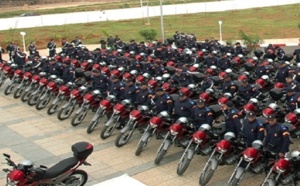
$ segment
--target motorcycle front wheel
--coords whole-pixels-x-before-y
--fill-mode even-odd
[[[115,142],[115,146],[117,147],[121,147],[125,145],[130,139],[133,133],[134,129],[130,130],[129,129],[127,130],[123,133],[120,132],[116,138]]]
[[[185,151],[182,158],[177,167],[177,173],[178,175],[182,175],[187,169],[191,161],[192,160],[188,158],[188,151]]]
[[[82,122],[85,118],[87,114],[87,110],[85,111],[83,111],[78,114],[77,114],[72,118],[71,123],[72,126],[77,126],[82,123]]]
[[[205,186],[210,180],[212,177],[214,173],[214,170],[212,168],[212,161],[209,161],[207,166],[205,168],[200,176],[199,183],[201,186]]]
[[[75,170],[71,175],[66,178],[63,182],[65,185],[80,186],[84,186],[86,183],[88,179],[88,176],[86,172],[82,170]]]
[[[15,85],[13,83],[12,85],[8,85],[5,89],[4,93],[5,95],[9,95],[13,90]]]
[[[37,110],[41,110],[45,108],[47,106],[51,99],[50,95],[49,97],[42,100],[40,99],[38,100],[35,107]]]
[[[161,148],[159,152],[158,152],[156,157],[154,161],[154,162],[157,166],[163,158],[167,151],[165,149]]]
[[[28,101],[29,97],[30,97],[30,93],[28,92],[23,92],[22,96],[21,97],[21,101],[24,102]]]
[[[111,136],[114,131],[116,127],[116,125],[118,122],[117,120],[116,122],[114,118],[110,118],[102,129],[100,133],[100,137],[101,139],[105,139]]]
[[[38,100],[39,96],[39,94],[31,94],[28,99],[27,102],[29,106],[32,106],[36,104]]]
[[[59,102],[55,104],[50,104],[52,105],[48,108],[47,113],[49,115],[53,115],[51,114],[55,113],[58,108],[60,104]]]
[[[58,113],[57,118],[60,120],[64,120],[70,117],[73,112],[75,108],[75,106],[70,105],[65,108],[62,108]]]
[[[23,87],[19,88],[18,87],[14,93],[13,97],[16,99],[20,97],[21,97],[21,96],[23,93],[25,88]]]
[[[98,113],[100,114],[96,113],[97,115],[94,116],[89,124],[89,125],[86,132],[89,134],[94,131],[94,130],[96,127],[102,120],[104,116],[105,112],[104,111],[100,113]]]

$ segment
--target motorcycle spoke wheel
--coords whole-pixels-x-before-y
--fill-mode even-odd
[[[4,93],[5,95],[9,95],[12,91],[14,89],[14,85],[10,85],[6,87]]]
[[[50,101],[51,97],[47,98],[43,100],[38,100],[35,107],[37,110],[41,110],[47,106]]]
[[[59,104],[53,104],[48,108],[47,113],[49,115],[53,115],[51,114],[55,113],[59,106]]]
[[[191,161],[192,160],[188,158],[188,152],[185,152],[183,155],[183,156],[177,167],[177,173],[178,175],[182,175],[187,169]]]
[[[167,151],[165,149],[161,148],[159,152],[158,152],[156,157],[154,161],[155,164],[158,165],[160,163]]]
[[[32,106],[36,104],[39,97],[39,95],[37,94],[33,95],[31,95],[28,100],[27,102],[29,106]]]
[[[209,182],[213,175],[214,174],[214,170],[212,168],[212,163],[210,160],[208,163],[208,167],[207,165],[204,171],[203,169],[203,173],[200,175],[199,184],[202,186],[204,186]]]
[[[72,126],[77,126],[82,123],[82,122],[85,118],[87,113],[87,111],[83,111],[85,112],[82,112],[78,114],[77,114],[72,118],[71,123]]]
[[[135,152],[135,155],[138,156],[142,153],[143,149],[147,146],[147,143],[144,141],[140,141],[140,143],[139,143],[137,148]]]
[[[116,125],[117,124],[111,124],[108,126],[104,126],[102,130],[101,129],[100,137],[101,139],[105,139],[111,136],[115,129]]]
[[[70,117],[74,110],[74,107],[69,106],[69,107],[64,108],[59,111],[58,116],[57,116],[59,120],[64,120]]]
[[[117,147],[121,147],[125,145],[130,139],[133,133],[134,128],[133,130],[128,130],[124,133],[122,133],[120,132],[116,138],[115,142],[115,146]]]
[[[13,97],[16,99],[20,97],[21,97],[22,94],[24,90],[24,88],[20,88],[16,89],[16,90]]]
[[[99,115],[96,119],[91,121],[88,127],[86,132],[89,134],[92,133],[99,123],[101,123],[102,120],[104,116],[103,112],[102,114],[99,114]]]
[[[21,101],[24,102],[28,101],[29,96],[30,98],[30,93],[28,92],[23,92],[22,96],[21,97]]]
[[[63,182],[66,186],[84,186],[86,183],[88,179],[88,176],[86,172],[81,170],[75,170],[70,176],[66,178]]]

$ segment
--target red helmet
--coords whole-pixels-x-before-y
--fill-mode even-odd
[[[262,87],[266,86],[264,85],[266,84],[264,79],[260,78],[261,79],[258,79],[254,82],[257,84],[261,86]]]
[[[124,56],[128,58],[130,55],[130,53],[125,53]]]
[[[283,88],[284,86],[284,84],[280,82],[276,82],[278,83],[275,83],[274,88]]]
[[[138,55],[135,56],[135,59],[139,61],[142,61],[142,56],[138,54]]]
[[[130,79],[132,77],[130,73],[126,72],[127,73],[124,73],[122,77],[123,77],[123,80]]]
[[[202,99],[206,101],[204,102],[208,102],[210,98],[210,97],[209,93],[205,92],[204,92],[199,95],[199,99]]]
[[[77,61],[79,60],[73,59],[72,58],[71,63],[75,68],[80,66],[79,62]]]
[[[226,72],[220,72],[219,75],[220,78],[223,79],[224,79],[227,74]]]
[[[167,66],[175,66],[175,63],[172,61],[168,61],[167,64]]]
[[[297,121],[297,116],[293,113],[292,112],[288,113],[285,117],[285,122],[293,124],[294,123]]]
[[[211,68],[209,68],[205,70],[206,73],[212,75],[214,74],[214,70]]]
[[[57,55],[53,58],[57,61],[59,62],[63,61],[62,60],[61,56]]]
[[[62,60],[62,62],[66,62],[70,60],[69,57],[64,57]],[[78,60],[74,59],[72,60],[76,60],[76,61]]]
[[[116,51],[115,49],[113,52],[113,55],[117,55],[118,53],[117,49]]]
[[[83,69],[87,69],[89,66],[89,64],[85,61],[80,64],[80,65]]]
[[[202,58],[204,55],[205,54],[201,51],[198,51],[197,53],[198,57]]]
[[[134,81],[138,84],[141,83],[145,81],[145,77],[141,75],[139,75],[136,77],[136,81]]]
[[[229,100],[230,99],[226,97],[222,97],[218,99],[218,103],[219,105],[223,105],[227,103]]]
[[[170,91],[170,84],[166,82],[166,83],[163,84],[162,87],[166,92]]]
[[[255,60],[253,58],[249,58],[245,61],[248,63],[250,63],[255,64]]]
[[[95,64],[92,66],[92,70],[99,70],[100,72],[101,68],[100,70],[100,65],[99,64]]]
[[[152,57],[148,56],[147,59],[148,61],[152,63],[154,61]]]
[[[273,109],[269,108],[265,108],[262,112],[263,116],[266,117],[270,115],[275,114],[275,111]]]
[[[102,67],[101,69],[101,73],[106,75],[109,76],[110,74],[110,70],[106,67]]]
[[[177,50],[180,54],[181,53],[183,49],[181,48],[177,48]]]
[[[197,72],[198,70],[196,67],[192,66],[189,67],[189,72]]]
[[[179,93],[182,93],[186,95],[187,96],[191,95],[190,94],[190,90],[188,88],[184,87],[182,87],[179,91]]]
[[[247,113],[251,111],[254,111],[255,109],[255,105],[251,103],[247,103],[247,104],[243,106],[243,110]]]
[[[154,80],[152,79],[148,81],[148,87],[151,89],[155,89],[157,86],[157,82]]]
[[[236,62],[236,63],[240,63],[241,61],[240,57],[237,57],[237,56],[232,59],[232,60]]]
[[[247,80],[248,79],[246,75],[243,74],[239,76],[238,79],[240,81]]]

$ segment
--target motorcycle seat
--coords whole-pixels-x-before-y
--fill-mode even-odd
[[[54,178],[65,172],[69,170],[76,165],[77,165],[78,161],[79,160],[75,157],[70,157],[68,158],[63,160],[59,162],[53,166],[46,170],[46,173],[43,179],[49,179]]]

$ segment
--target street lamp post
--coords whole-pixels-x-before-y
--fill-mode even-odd
[[[164,42],[164,27],[163,16],[162,1],[163,0],[160,0],[160,10],[161,24],[162,39],[163,44]]]
[[[26,53],[26,47],[25,44],[26,46],[25,41],[25,37],[26,33],[24,32],[20,32],[21,37],[22,35],[23,47],[23,52]]]
[[[219,30],[220,38],[219,40],[221,44],[222,42],[222,21],[218,21],[219,26]]]

